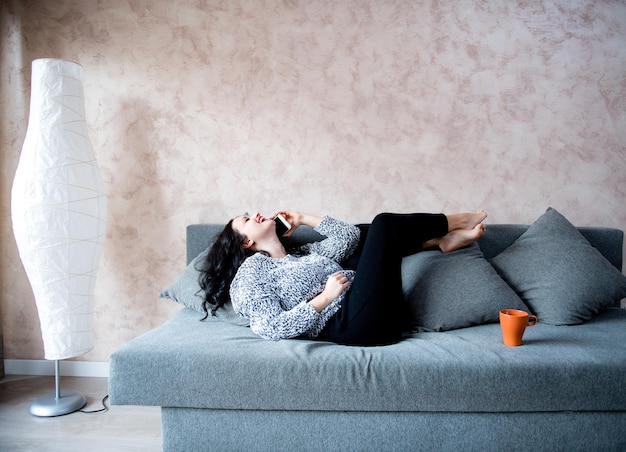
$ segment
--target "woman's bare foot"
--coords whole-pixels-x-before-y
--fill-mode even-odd
[[[474,229],[477,225],[481,224],[487,217],[487,212],[483,210],[478,210],[480,211],[469,213],[463,213],[447,215],[448,223],[448,228],[449,232],[456,230],[470,230]]]
[[[449,232],[446,236],[442,237],[438,247],[445,253],[451,252],[470,245],[479,239],[486,231],[486,227],[483,223],[479,223],[471,229],[456,229]]]

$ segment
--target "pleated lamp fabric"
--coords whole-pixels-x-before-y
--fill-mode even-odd
[[[99,169],[88,134],[85,116],[81,66],[72,62],[55,59],[39,59],[32,62],[31,98],[28,127],[12,189],[11,208],[14,233],[22,262],[33,290],[40,320],[46,360],[61,360],[84,354],[93,348],[93,299],[96,275],[106,233],[106,201]]]

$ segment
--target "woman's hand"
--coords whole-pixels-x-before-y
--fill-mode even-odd
[[[322,217],[293,211],[279,211],[272,216],[272,221],[278,214],[282,214],[285,218],[292,226],[291,230],[284,235],[289,237],[299,226],[304,225],[314,228],[318,226],[322,219]]]
[[[336,272],[329,276],[324,289],[321,293],[311,300],[310,303],[315,309],[319,313],[335,299],[340,295],[349,287],[350,283],[347,277],[341,272]]]

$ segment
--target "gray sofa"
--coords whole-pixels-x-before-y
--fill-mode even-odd
[[[541,323],[526,330],[522,347],[504,347],[496,318],[478,319],[477,324],[434,331],[415,322],[415,328],[401,343],[383,347],[351,347],[300,339],[263,341],[235,318],[213,317],[204,322],[191,304],[165,323],[128,343],[110,357],[109,397],[112,404],[161,406],[164,451],[290,450],[337,451],[462,450],[626,450],[626,310],[620,309],[618,297],[605,301],[582,321],[567,325]],[[624,294],[621,278],[623,232],[607,228],[578,228],[584,237],[614,271],[613,281]],[[529,229],[527,225],[491,225],[479,244],[483,259],[497,268],[497,257],[516,245]],[[201,253],[223,225],[190,225],[187,230],[188,263]],[[292,240],[322,239],[313,231],[300,228]],[[517,280],[516,291],[532,300],[536,284],[526,288]],[[593,274],[598,264],[591,258],[583,272]],[[500,264],[499,276],[506,277],[506,260]],[[552,307],[537,309],[550,319]],[[568,253],[569,244],[557,243],[558,247]],[[573,264],[566,257],[557,266]]]

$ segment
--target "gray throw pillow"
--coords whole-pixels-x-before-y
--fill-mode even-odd
[[[421,329],[436,331],[444,331],[499,321],[499,310],[504,309],[517,309],[529,311],[522,301],[484,258],[482,252],[476,243],[469,247],[450,253],[443,253],[439,251],[424,251],[404,258],[402,265],[402,282],[404,294],[411,312],[413,324]]]
[[[549,208],[537,221],[508,248],[491,260],[492,264],[500,274],[516,291],[537,316],[540,322],[556,325],[569,325],[582,323],[622,298],[626,297],[626,277],[601,255],[565,217],[553,208]]]
[[[204,314],[202,306],[204,294],[198,282],[199,272],[196,268],[197,264],[207,257],[208,251],[208,247],[194,259],[190,263],[176,279],[166,288],[161,292],[160,297],[170,299],[192,309]],[[248,326],[250,321],[233,311],[232,303],[229,302],[217,310],[216,315],[218,319],[235,325]]]

